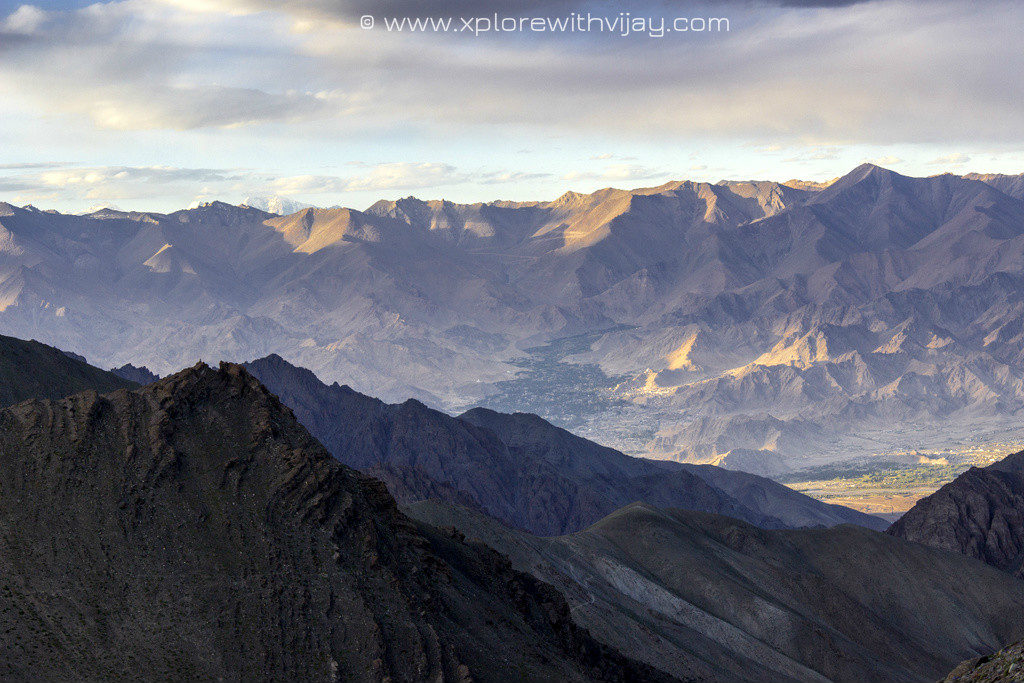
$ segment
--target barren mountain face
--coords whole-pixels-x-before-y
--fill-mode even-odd
[[[284,216],[218,203],[165,215],[105,211],[80,217],[2,206],[0,212],[0,330],[79,352],[106,368],[134,362],[162,375],[202,358],[242,360],[277,353],[323,377],[393,401],[414,397],[450,411],[480,404],[505,411],[529,411],[625,451],[724,465],[774,475],[812,464],[935,440],[936,447],[966,434],[1001,432],[1024,402],[1024,206],[1018,177],[994,176],[910,178],[868,164],[825,186],[757,182],[671,183],[655,188],[566,194],[555,201],[464,205],[408,199],[377,203],[367,210],[306,209]],[[945,437],[929,436],[941,420]]]
[[[538,538],[513,530],[466,508],[429,501],[406,506],[410,514],[436,525],[452,526],[508,555],[515,566],[557,586],[568,598],[575,616],[599,638],[681,678],[710,681],[878,683],[935,681],[960,661],[989,652],[1024,635],[1024,583],[975,560],[853,526],[813,530],[768,531],[717,515],[654,508],[639,504],[627,506],[580,533],[554,538]]]
[[[664,680],[662,675],[595,642],[572,622],[564,598],[550,587],[512,569],[504,558],[487,548],[411,521],[399,512],[383,485],[336,462],[295,420],[291,412],[239,366],[197,366],[145,387],[104,395],[89,391],[60,401],[32,400],[0,411],[0,676],[6,679],[91,680],[101,679],[184,680],[507,680],[509,674],[529,680]]]

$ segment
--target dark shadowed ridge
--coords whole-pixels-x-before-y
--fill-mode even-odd
[[[541,535],[552,535],[581,529],[624,504],[635,501],[637,484],[584,475],[511,450],[493,431],[429,408],[415,399],[399,404],[387,404],[340,385],[325,385],[309,371],[292,365],[275,355],[246,364],[247,368],[297,414],[297,418],[342,462],[357,469],[370,470],[382,477],[406,501],[428,498],[446,489],[469,497],[477,507],[513,526]],[[665,497],[678,506],[711,510],[776,527],[783,523],[746,507],[687,472],[665,472]]]
[[[110,369],[110,372],[130,381],[140,385],[145,385],[150,384],[160,379],[159,375],[155,374],[145,366],[137,367],[131,364],[126,364],[119,367]]]
[[[507,414],[483,408],[477,408],[460,415],[461,419],[492,430],[518,455],[545,460],[563,469],[587,475],[628,489],[623,504],[639,501],[662,507],[680,507],[670,500],[671,489],[666,485],[682,471],[695,475],[745,506],[780,521],[787,527],[833,526],[847,522],[881,531],[888,527],[884,520],[846,507],[824,503],[764,477],[709,465],[695,465],[630,457],[614,449],[602,446],[555,426],[536,415],[523,413]]]
[[[765,527],[827,525],[848,522],[870,523],[874,519],[849,510],[845,517],[831,507],[795,492],[789,504],[777,505],[779,484],[767,483],[749,501],[732,496],[683,465],[634,458],[576,436],[533,415],[508,415],[477,408],[457,419],[414,400],[389,405],[340,385],[322,384],[313,373],[273,355],[247,364],[249,370],[295,412],[298,418],[340,461],[382,477],[403,502],[435,497],[464,504],[466,500],[506,523],[542,536],[578,531],[624,505],[640,500],[657,505],[725,514]],[[772,505],[772,513],[762,509],[766,500]],[[445,495],[444,490],[459,492],[457,497]]]
[[[1024,450],[983,468],[973,467],[934,493],[920,500],[891,526],[888,533],[898,537],[976,558],[1024,579]]]
[[[514,566],[551,582],[567,596],[576,619],[596,637],[678,676],[704,680],[773,683],[792,681],[878,683],[935,681],[959,661],[991,651],[1024,636],[1024,583],[979,562],[848,524],[829,529],[765,530],[722,516],[632,504],[581,532],[556,538],[537,538],[508,528],[473,511],[433,500],[407,505],[408,513],[435,525],[452,526],[509,556]]]
[[[482,545],[467,543],[404,517],[382,484],[340,464],[297,423],[293,414],[239,365],[222,364],[219,370],[200,364],[148,386],[101,396],[91,391],[58,401],[31,400],[0,411],[0,672],[3,679],[296,680],[506,680],[510,674],[528,680],[660,680],[665,676],[595,642],[572,622],[564,598],[552,588],[512,569],[506,559]]]
[[[85,362],[60,350],[33,340],[26,341],[12,337],[0,335],[0,406],[8,406],[32,398],[45,399],[56,399],[87,390],[92,390],[103,393],[136,385],[135,383],[89,365]]]

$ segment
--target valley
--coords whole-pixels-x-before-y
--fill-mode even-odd
[[[779,481],[796,490],[823,501],[842,505],[894,521],[899,515],[907,511],[920,499],[934,492],[971,467],[984,467],[1003,458],[1008,453],[1018,451],[1024,446],[1024,439],[967,447],[961,450],[926,451],[880,454],[869,459],[803,470],[780,477]]]

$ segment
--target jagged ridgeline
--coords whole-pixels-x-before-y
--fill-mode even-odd
[[[348,680],[711,681],[933,681],[960,660],[996,649],[1024,635],[1024,582],[969,558],[850,525],[808,530],[765,530],[700,508],[752,516],[761,524],[823,526],[862,519],[843,507],[825,505],[753,475],[677,464],[645,463],[572,435],[534,416],[474,410],[457,419],[414,402],[394,406],[318,379],[274,356],[250,364],[296,408],[292,411],[241,365],[196,366],[141,388],[48,346],[4,337],[0,364],[21,402],[0,410],[0,679]],[[577,533],[546,539],[505,526],[533,500],[543,515],[519,520],[572,526]],[[584,521],[628,495],[691,506],[689,511],[628,504],[583,529]],[[339,463],[338,457],[380,474],[410,504],[406,517],[382,482]],[[296,414],[333,445],[333,455],[297,422]],[[999,471],[1015,472],[1011,457]]]
[[[0,678],[22,680],[472,680],[659,680],[667,677],[602,645],[574,625],[563,597],[549,586],[516,571],[496,552],[405,518],[381,483],[340,464],[295,421],[294,415],[239,365],[211,368],[201,364],[150,385],[101,395],[92,390],[59,400],[31,399],[0,411]]]
[[[866,164],[827,185],[766,182],[672,182],[657,187],[567,194],[553,201],[464,204],[410,198],[379,202],[365,210],[305,208],[283,216],[218,202],[168,214],[101,211],[78,217],[0,204],[0,250],[7,266],[0,275],[0,330],[78,351],[105,368],[140,363],[161,375],[203,358],[244,360],[278,353],[330,382],[339,381],[392,402],[412,397],[452,413],[487,401],[498,411],[529,410],[631,452],[726,465],[769,475],[888,448],[946,447],[960,438],[1016,430],[1015,413],[1024,407],[1024,301],[1024,196],[1020,177],[943,175],[918,179]]]

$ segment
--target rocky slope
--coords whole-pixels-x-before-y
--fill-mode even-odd
[[[1024,583],[979,562],[858,527],[842,526],[826,530],[766,531],[735,520],[709,514],[657,509],[639,503],[623,509],[585,530],[568,536],[542,539],[518,532],[469,510],[432,501],[409,505],[409,513],[433,524],[456,527],[469,538],[480,539],[510,557],[514,565],[559,587],[569,600],[574,617],[600,639],[681,677],[712,681],[825,681],[858,683],[937,680],[960,660],[999,648],[1024,634]]]
[[[472,504],[511,525],[543,536],[578,531],[622,506],[640,500],[653,504],[722,513],[770,527],[838,524],[846,521],[878,526],[879,520],[849,509],[827,505],[755,476],[732,473],[762,483],[748,488],[708,484],[715,474],[670,463],[634,458],[575,436],[532,415],[506,415],[478,408],[456,419],[413,400],[400,404],[387,404],[343,386],[323,384],[312,372],[292,365],[275,355],[245,364],[248,369],[286,404],[309,430],[342,462],[381,477],[403,501],[440,497],[449,501]]]
[[[239,366],[224,365],[218,370],[199,365],[148,386],[104,395],[89,391],[59,401],[31,400],[0,411],[0,673],[4,679],[380,680],[506,680],[509,674],[532,680],[658,680],[662,675],[601,646],[573,624],[563,598],[552,588],[515,571],[497,554],[403,517],[381,484],[338,463],[296,422],[291,412]]]
[[[133,381],[124,379],[113,373],[105,372],[67,354],[60,350],[35,341],[28,341],[0,335],[0,406],[8,406],[31,398],[46,399],[56,399],[87,390],[106,392],[135,385]]]
[[[1017,643],[995,653],[965,661],[958,666],[943,679],[940,683],[1016,683],[1024,678],[1024,643]]]
[[[890,527],[888,534],[973,557],[1024,579],[1024,452],[1019,452],[984,468],[973,467],[933,494],[922,499]]]

